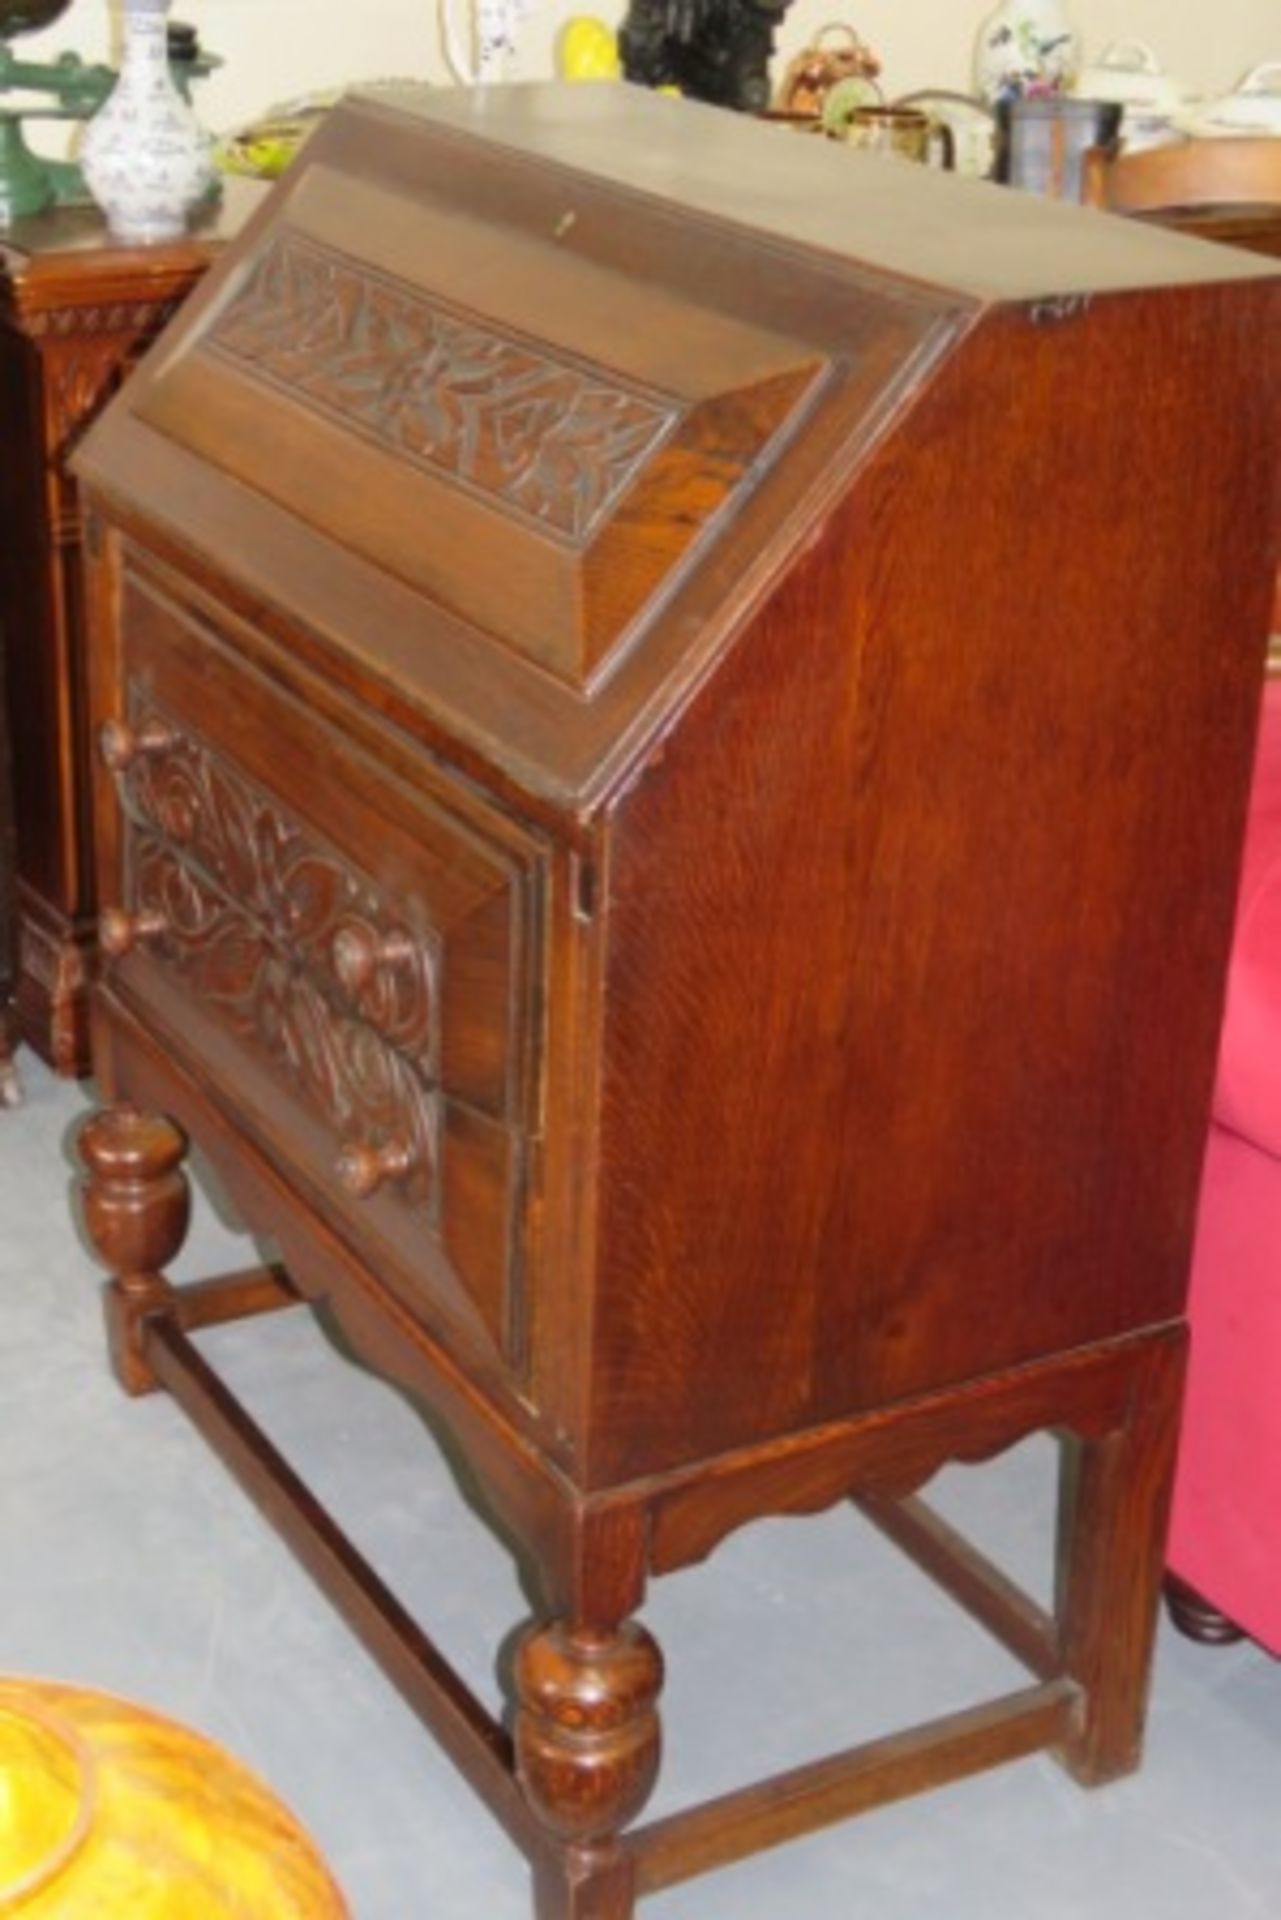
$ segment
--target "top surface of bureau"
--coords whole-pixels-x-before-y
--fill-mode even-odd
[[[956,181],[916,179],[720,114],[613,89],[516,89],[500,103],[412,93],[395,106],[358,99],[343,106],[200,292],[81,456],[82,470],[182,549],[217,550],[227,587],[285,613],[340,673],[377,677],[397,715],[547,804],[582,811],[608,790],[751,611],[900,413],[997,300],[1067,306],[1151,281],[1187,285],[1260,271],[1260,265],[1076,212],[1029,210],[1014,196]]]

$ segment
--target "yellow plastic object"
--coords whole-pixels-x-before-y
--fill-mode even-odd
[[[276,179],[288,169],[309,137],[320,125],[323,113],[319,111],[294,117],[267,118],[220,141],[215,150],[215,160],[223,172],[263,179]]]
[[[291,1815],[246,1768],[202,1736],[111,1696],[54,1683],[0,1680],[0,1915],[30,1920],[268,1920],[350,1920],[347,1906],[312,1843]]]
[[[561,36],[558,61],[561,77],[573,81],[616,79],[620,77],[621,67],[615,31],[598,18],[580,15],[568,21]]]

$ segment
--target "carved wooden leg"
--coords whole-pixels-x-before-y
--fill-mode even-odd
[[[654,1640],[634,1621],[608,1632],[555,1622],[529,1631],[518,1650],[515,1673],[518,1708],[514,1730],[518,1772],[525,1797],[546,1828],[562,1843],[559,1855],[536,1866],[535,1886],[538,1920],[632,1920],[635,1899],[632,1863],[618,1844],[618,1834],[642,1808],[652,1788],[660,1761],[661,1733],[656,1704],[663,1680],[662,1656]]]
[[[1134,1769],[1139,1764],[1164,1563],[1164,1552],[1176,1451],[1186,1342],[1174,1336],[1153,1343],[1139,1356],[1125,1425],[1099,1441],[1065,1440],[1060,1506],[1059,1610],[1067,1671],[1085,1690],[1079,1733],[1061,1756],[1081,1785],[1099,1785]]]
[[[190,1190],[181,1166],[188,1146],[180,1130],[162,1116],[141,1113],[129,1104],[117,1104],[92,1117],[80,1130],[77,1147],[89,1174],[83,1196],[83,1218],[98,1258],[115,1274],[103,1292],[113,1368],[126,1391],[136,1396],[155,1390],[157,1383],[143,1355],[141,1335],[144,1317],[173,1304],[174,1294],[161,1270],[181,1248],[190,1218]]]
[[[1173,1574],[1167,1574],[1164,1589],[1167,1611],[1172,1622],[1184,1636],[1202,1645],[1219,1646],[1239,1643],[1246,1637],[1243,1629],[1209,1602],[1191,1586]]]

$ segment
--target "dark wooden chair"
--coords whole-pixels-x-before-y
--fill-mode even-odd
[[[1264,136],[1192,140],[1110,158],[1099,149],[1090,156],[1086,169],[1085,196],[1087,203],[1112,212],[1154,218],[1167,225],[1185,226],[1201,235],[1281,257],[1281,139]]]

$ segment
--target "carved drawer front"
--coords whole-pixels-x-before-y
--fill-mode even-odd
[[[145,583],[131,579],[125,592],[126,673],[120,715],[101,729],[101,754],[114,775],[122,811],[120,905],[104,913],[102,935],[120,993],[137,996],[170,1029],[176,1051],[227,1100],[273,1156],[288,1163],[348,1239],[354,1236],[395,1288],[442,1330],[460,1333],[518,1366],[521,1358],[521,1204],[528,1147],[540,853],[537,844],[465,793],[430,795],[409,788],[313,712],[247,667]]]

